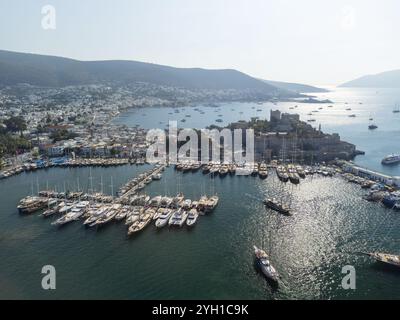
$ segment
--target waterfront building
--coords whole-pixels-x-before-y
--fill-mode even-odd
[[[400,187],[400,177],[398,176],[392,176],[377,172],[354,164],[355,163],[347,162],[343,162],[343,166],[342,167],[345,172],[354,174],[355,175],[371,180],[383,183],[390,186]]]
[[[265,156],[268,155],[273,158],[279,159],[282,155],[283,148],[288,159],[292,159],[298,162],[320,161],[329,161],[339,159],[349,160],[353,158],[356,153],[356,146],[350,143],[340,140],[339,134],[325,135],[297,136],[291,135],[285,132],[266,132],[255,137],[255,154],[256,160],[266,159]]]

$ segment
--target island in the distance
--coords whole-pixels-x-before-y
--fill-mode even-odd
[[[279,88],[299,93],[322,93],[329,92],[329,90],[309,85],[295,83],[285,82],[266,80],[261,80],[269,84]]]
[[[345,83],[340,85],[339,87],[349,87],[372,88],[400,88],[400,70],[394,70],[392,71],[388,71],[380,73],[373,75],[366,75],[351,81]]]
[[[297,100],[297,101],[302,103],[319,104],[327,104],[334,103],[331,100],[327,99],[320,100],[312,97],[309,97],[309,98]]]

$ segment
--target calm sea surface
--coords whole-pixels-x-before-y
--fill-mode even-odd
[[[126,228],[123,223],[113,223],[99,230],[86,229],[78,221],[58,229],[50,224],[54,218],[44,219],[37,214],[22,216],[17,213],[16,206],[20,198],[39,188],[76,189],[78,184],[84,189],[88,189],[90,168],[57,168],[22,174],[0,182],[0,298],[45,299],[93,299],[347,299],[400,298],[400,272],[377,264],[356,252],[376,250],[400,254],[400,215],[379,205],[361,200],[364,190],[339,178],[308,177],[298,186],[284,185],[271,173],[267,180],[250,177],[211,178],[199,172],[183,174],[170,167],[166,169],[161,180],[152,183],[144,190],[151,195],[163,194],[174,195],[181,190],[192,200],[217,191],[221,202],[212,214],[200,217],[196,226],[192,230],[166,228],[158,231],[153,225],[131,239],[126,239]],[[399,151],[400,116],[391,113],[400,91],[382,90],[343,90],[319,95],[334,101],[333,108],[324,107],[315,117],[326,132],[337,132],[345,139],[368,153],[356,160],[360,164],[400,176],[399,167],[381,168],[380,159],[388,153]],[[268,117],[271,107],[299,113],[307,120],[310,110],[318,109],[319,105],[301,104],[293,110],[294,103],[280,103],[276,106],[269,104],[222,104],[218,111],[210,107],[204,108],[205,115],[187,107],[176,116],[173,109],[154,108],[137,110],[121,116],[115,121],[132,125],[139,124],[146,128],[158,127],[169,118],[176,120],[186,117],[185,127],[203,127],[215,121],[220,113],[226,123],[255,116]],[[93,182],[96,189],[111,193],[111,176],[115,188],[151,166],[128,166],[92,169]],[[282,282],[278,290],[273,290],[254,267],[253,244],[265,246],[282,277]],[[294,211],[293,217],[285,217],[265,209],[261,202],[264,197],[279,194],[291,198]],[[51,264],[55,266],[57,274],[57,290],[45,292],[41,287],[41,267]],[[356,269],[356,290],[342,290],[342,266],[353,265]],[[380,128],[370,133],[367,128],[370,114]],[[348,118],[346,107],[351,107],[357,118]]]

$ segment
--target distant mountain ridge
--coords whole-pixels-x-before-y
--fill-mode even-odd
[[[400,88],[400,70],[391,70],[393,71],[388,71],[380,73],[373,75],[366,75],[351,81],[345,83],[340,85],[339,87],[351,87],[382,88]]]
[[[0,50],[0,85],[14,85],[22,83],[26,83],[37,86],[56,87],[113,82],[122,83],[145,82],[154,84],[196,89],[223,90],[227,89],[246,90],[256,90],[273,95],[295,96],[295,93],[271,85],[236,70],[229,69],[215,70],[196,68],[178,68],[142,62],[118,60],[102,61],[82,61],[59,57],[26,53],[20,53]]]
[[[283,82],[268,80],[261,80],[263,81],[278,88],[284,89],[287,90],[298,93],[318,93],[329,92],[329,90],[309,85],[295,83]]]

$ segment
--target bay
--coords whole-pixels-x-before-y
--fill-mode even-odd
[[[187,198],[198,199],[201,195],[217,192],[220,197],[220,203],[214,212],[206,216],[201,216],[194,228],[166,228],[158,231],[152,224],[137,236],[127,239],[125,224],[115,222],[99,230],[87,229],[78,221],[60,228],[51,225],[52,218],[44,219],[38,214],[27,216],[17,214],[16,206],[19,200],[37,189],[56,188],[60,191],[77,189],[78,183],[86,191],[89,187],[90,168],[55,168],[22,174],[0,181],[0,299],[308,299],[400,299],[400,272],[377,264],[357,252],[362,251],[379,251],[400,253],[399,214],[378,204],[366,202],[362,198],[364,191],[340,178],[308,177],[298,186],[284,185],[272,173],[265,181],[258,178],[230,176],[213,179],[199,172],[183,174],[168,167],[160,180],[150,184],[145,190],[151,197],[160,194],[174,195],[182,190]],[[332,110],[324,104],[316,116],[324,131],[339,133],[343,139],[355,144],[367,154],[356,158],[356,163],[393,174],[400,174],[398,167],[381,167],[380,160],[383,156],[398,149],[399,118],[391,112],[399,92],[395,90],[340,90],[319,95],[334,101]],[[257,116],[269,117],[269,110],[278,108],[284,111],[297,112],[307,119],[307,113],[321,106],[288,102],[262,105],[244,103],[222,104],[219,111],[207,106],[203,115],[191,108],[185,108],[184,114],[191,113],[184,126],[204,127],[221,113],[225,123]],[[152,166],[127,166],[91,169],[95,189],[111,193],[111,176],[115,188]],[[282,282],[278,290],[274,290],[255,269],[252,245],[262,246],[270,252],[271,260],[282,276]],[[172,109],[149,108],[132,111],[119,117],[116,122],[132,125],[139,124],[147,128],[158,127],[160,121],[166,121]],[[265,209],[261,201],[264,197],[277,195],[281,193],[293,197],[294,216],[285,217]],[[41,289],[41,267],[54,264],[57,274],[57,290],[49,291]],[[357,290],[344,290],[341,285],[342,267],[352,265],[356,270]],[[367,129],[370,113],[374,118],[379,130],[372,132]],[[348,105],[358,117],[350,119],[345,109]]]

